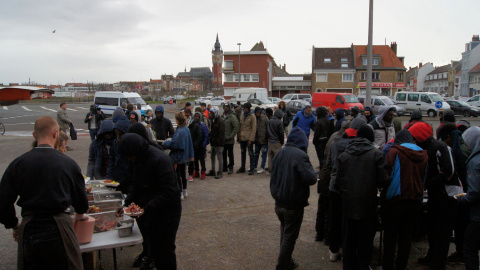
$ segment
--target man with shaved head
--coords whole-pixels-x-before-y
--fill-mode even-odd
[[[79,167],[72,159],[53,148],[59,143],[59,125],[53,118],[45,116],[40,118],[35,122],[33,135],[37,141],[37,147],[15,159],[7,168],[0,183],[0,223],[4,224],[6,229],[13,229],[13,239],[18,242],[18,269],[83,269],[78,241],[73,230],[73,222],[69,215],[73,211],[71,205],[75,210],[77,219],[83,219],[88,208],[88,204],[83,176]],[[14,205],[15,201],[21,208],[22,221],[19,223]]]

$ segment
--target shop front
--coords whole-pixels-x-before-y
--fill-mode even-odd
[[[372,90],[371,94],[374,95],[389,96],[393,96],[398,91],[404,91],[406,86],[405,83],[394,83],[376,82],[372,82]],[[366,82],[360,82],[357,86],[357,94],[360,95],[366,95]]]

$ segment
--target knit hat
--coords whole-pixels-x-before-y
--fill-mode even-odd
[[[137,113],[134,111],[132,111],[129,116],[129,119],[135,119],[138,123],[139,118]]]
[[[254,111],[255,114],[259,112],[261,113],[262,112],[262,108],[261,108],[257,106]]]
[[[374,132],[372,128],[368,125],[363,125],[358,129],[357,134],[357,138],[365,138],[369,140],[370,142],[374,142],[375,138],[374,137]]]
[[[358,106],[353,106],[355,107],[351,108],[351,111],[355,113],[356,114],[357,114],[361,111],[360,110]]]
[[[410,132],[415,139],[417,141],[421,143],[425,142],[427,139],[433,136],[433,132],[432,125],[431,127],[428,123],[422,122],[418,122],[411,126],[409,129]]]

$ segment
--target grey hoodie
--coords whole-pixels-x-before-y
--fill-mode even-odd
[[[284,114],[282,110],[277,109],[274,113],[272,119],[268,121],[267,125],[268,139],[269,142],[278,142],[283,145],[284,143],[284,127],[283,123],[282,118]]]

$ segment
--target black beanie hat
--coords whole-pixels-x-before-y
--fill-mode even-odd
[[[374,142],[374,132],[372,128],[370,126],[366,125],[363,125],[358,129],[357,134],[357,138],[360,137],[365,138],[372,142]]]

